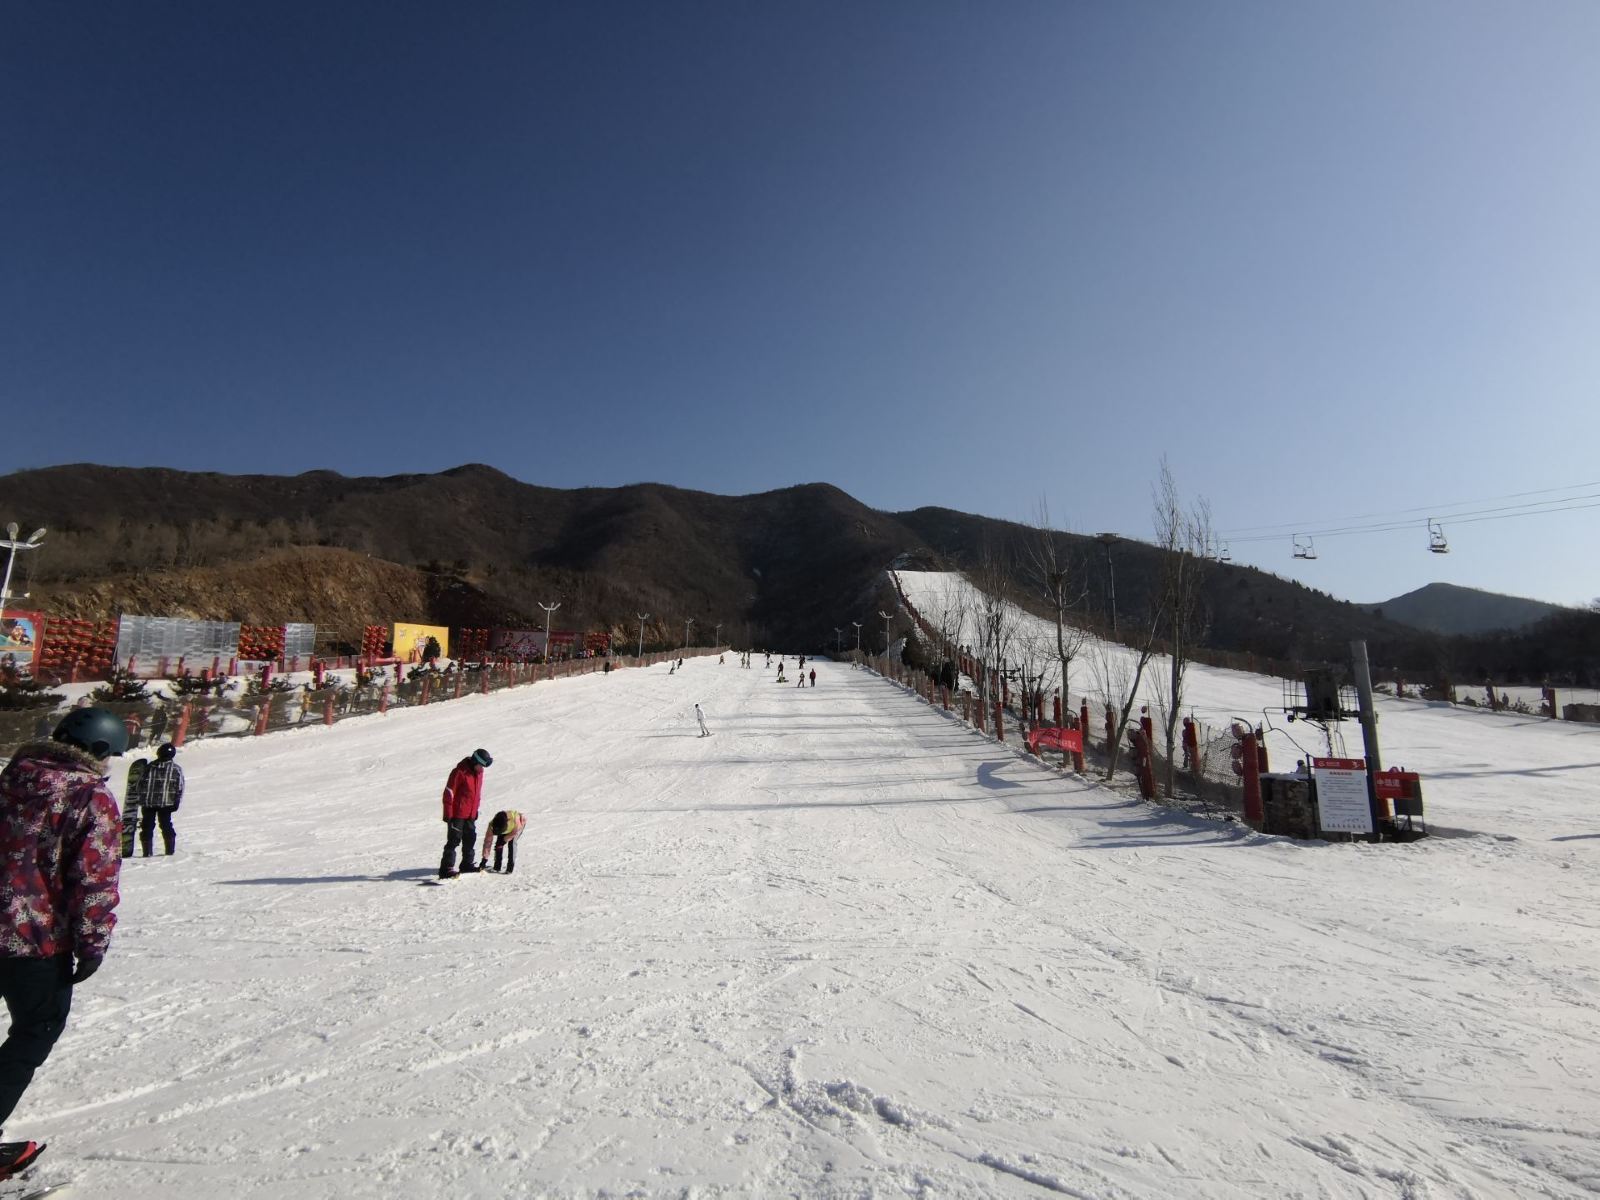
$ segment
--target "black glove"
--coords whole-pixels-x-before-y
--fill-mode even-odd
[[[82,956],[77,959],[76,968],[72,974],[70,981],[75,985],[83,982],[90,978],[101,966],[104,958],[97,956]]]

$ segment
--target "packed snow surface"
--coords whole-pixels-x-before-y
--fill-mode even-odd
[[[6,1130],[53,1143],[39,1176],[124,1200],[179,1197],[830,1196],[1580,1196],[1600,1187],[1600,730],[1392,701],[1382,715],[1393,759],[1425,773],[1432,822],[1450,834],[1407,846],[1300,844],[1165,811],[1024,759],[867,671],[821,662],[815,687],[779,686],[759,655],[748,671],[733,656],[593,675],[261,738],[199,743],[181,754],[189,775],[177,855],[126,862],[120,923],[104,970],[79,990],[69,1028]],[[492,750],[482,817],[512,807],[529,818],[516,872],[432,884],[443,842],[439,794],[450,766],[478,745]],[[1197,669],[1194,696],[1212,709],[1259,709],[1276,683]],[[697,737],[696,700],[715,736]]]

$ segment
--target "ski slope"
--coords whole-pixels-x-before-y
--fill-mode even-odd
[[[1298,844],[1159,810],[1027,762],[864,670],[818,662],[815,689],[776,685],[774,669],[739,669],[733,655],[535,686],[256,739],[199,743],[188,750],[178,856],[126,862],[120,923],[105,968],[78,992],[73,1020],[6,1131],[52,1142],[40,1179],[75,1178],[82,1193],[140,1200],[175,1197],[846,1196],[1581,1196],[1600,1186],[1600,835],[1600,738],[1594,730],[1424,707],[1384,713],[1401,760],[1426,772],[1435,818],[1458,834],[1404,846]],[[480,744],[492,751],[483,819],[505,806],[528,814],[517,873],[429,885],[443,841],[438,794],[451,764]],[[716,736],[695,736],[698,700]]]

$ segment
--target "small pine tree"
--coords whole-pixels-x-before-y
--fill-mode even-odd
[[[147,703],[152,700],[146,681],[121,668],[113,668],[107,682],[95,688],[91,693],[91,698],[98,702],[132,704]]]
[[[12,663],[0,667],[0,710],[22,710],[38,708],[53,708],[65,698],[63,694],[51,693],[28,672]]]
[[[178,698],[201,698],[221,695],[228,685],[229,681],[225,675],[207,676],[185,672],[186,673],[168,678],[167,683],[172,695]]]

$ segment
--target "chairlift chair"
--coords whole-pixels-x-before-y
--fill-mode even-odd
[[[1449,547],[1440,523],[1430,518],[1427,523],[1429,534],[1429,550],[1433,553],[1440,554],[1449,553]]]
[[[1219,550],[1216,555],[1216,561],[1221,564],[1225,564],[1231,562],[1231,556],[1228,543],[1222,542]]]
[[[1295,558],[1313,560],[1318,557],[1314,547],[1314,539],[1307,537],[1303,539],[1298,535],[1293,535],[1293,553]]]

